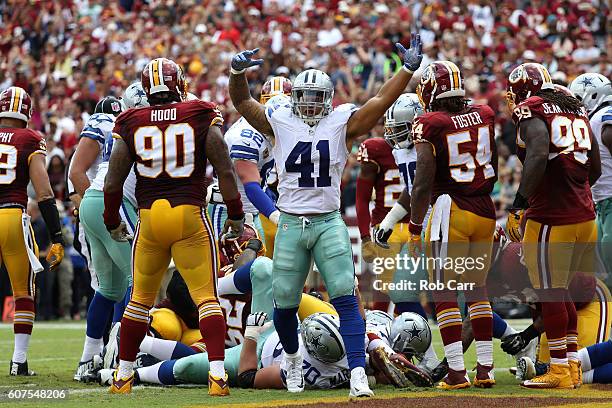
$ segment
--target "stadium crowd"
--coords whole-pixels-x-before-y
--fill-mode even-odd
[[[66,0],[50,2],[16,1],[0,4],[2,34],[0,41],[0,90],[15,85],[28,90],[35,104],[30,127],[43,132],[48,144],[48,170],[56,198],[65,200],[65,172],[80,131],[97,101],[105,95],[119,96],[128,85],[140,77],[140,73],[149,59],[164,55],[184,65],[191,91],[199,98],[219,103],[228,127],[239,117],[230,101],[228,89],[230,59],[238,51],[266,44],[260,55],[266,60],[263,68],[248,73],[252,94],[257,96],[261,84],[272,74],[292,77],[305,68],[318,68],[328,73],[336,86],[334,106],[348,101],[364,102],[402,65],[393,45],[399,41],[406,43],[412,27],[417,27],[424,44],[424,67],[433,60],[446,59],[457,62],[464,75],[467,94],[477,103],[486,102],[496,113],[496,135],[500,157],[499,180],[494,191],[500,217],[510,204],[521,176],[521,167],[515,155],[515,129],[505,105],[506,78],[511,70],[521,62],[536,61],[546,66],[557,83],[566,84],[583,71],[598,72],[610,78],[612,66],[606,50],[612,49],[612,36],[606,35],[610,14],[604,1],[485,1],[337,1],[253,0],[249,1],[197,0],[131,0],[109,1]],[[45,278],[55,280],[56,284],[39,286],[46,292],[39,299],[54,305],[39,310],[54,310],[45,318],[77,316],[85,311],[84,297],[88,276],[76,253],[64,268]],[[344,208],[353,207],[357,172],[356,144],[345,171],[344,188]],[[45,249],[44,228],[36,228],[36,222],[43,222],[32,212],[42,257]],[[70,204],[66,202],[66,226],[71,226]],[[371,135],[381,137],[383,120]]]

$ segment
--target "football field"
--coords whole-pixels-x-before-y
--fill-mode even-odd
[[[348,403],[348,389],[320,391],[307,391],[301,394],[290,394],[281,390],[241,390],[233,388],[229,397],[209,399],[206,387],[183,386],[179,387],[135,387],[132,395],[126,396],[108,395],[107,388],[92,384],[75,383],[72,378],[83,345],[84,323],[35,323],[29,356],[30,368],[38,373],[36,377],[9,377],[7,373],[13,346],[12,325],[0,324],[0,406],[37,407],[47,406],[64,407],[102,406],[123,407],[204,407],[208,406],[261,407],[342,405],[360,407],[437,407],[441,408],[470,407],[502,407],[571,406],[612,407],[612,386],[584,386],[578,390],[538,391],[521,389],[507,368],[513,365],[513,359],[500,350],[499,341],[495,341],[495,356],[497,387],[488,390],[470,389],[451,392],[432,389],[397,389],[387,386],[374,388],[376,399],[355,403]],[[47,400],[37,399],[8,399],[9,390],[59,390],[68,390],[66,399]],[[466,367],[470,369],[475,366],[475,354],[472,348],[466,355]],[[439,356],[443,355],[438,331],[434,325],[433,336]],[[515,321],[515,327],[525,327],[526,321]]]

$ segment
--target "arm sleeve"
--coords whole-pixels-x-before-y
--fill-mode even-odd
[[[245,184],[244,185],[245,192],[249,200],[261,213],[267,217],[277,209],[274,203],[266,193],[262,189],[259,183],[253,181]]]

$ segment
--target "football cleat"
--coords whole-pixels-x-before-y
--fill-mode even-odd
[[[114,324],[109,333],[108,342],[104,349],[103,356],[103,368],[109,369],[113,369],[117,367],[118,363],[119,352],[120,336],[120,329],[122,323],[118,322]]]
[[[36,374],[35,372],[28,369],[28,365],[27,361],[26,361],[22,363],[13,362],[12,359],[10,363],[9,374],[11,376],[35,376]]]
[[[515,375],[516,379],[520,381],[530,380],[536,376],[536,372],[535,365],[532,360],[528,357],[522,357],[517,360],[516,374]]]
[[[436,367],[431,370],[430,375],[431,378],[434,383],[440,382],[448,373],[448,365],[447,360],[445,357]]]
[[[287,365],[286,376],[286,384],[288,392],[292,393],[296,393],[303,392],[304,388],[303,361],[303,357],[299,355],[293,359],[289,359],[285,356]]]
[[[446,390],[453,390],[458,389],[469,388],[471,385],[469,378],[465,370],[461,371],[456,371],[449,368],[447,376],[436,386],[436,388]]]
[[[575,360],[569,360],[570,371],[574,388],[579,388],[582,384],[583,383],[582,378],[582,374],[581,361]]]
[[[532,361],[536,361],[536,351],[538,343],[539,338],[534,338],[521,350],[515,355],[515,357],[517,361],[522,357],[529,357]]]
[[[208,395],[213,396],[227,396],[230,392],[228,382],[228,377],[226,372],[223,378],[216,377],[209,373],[208,378]]]
[[[474,386],[478,388],[492,388],[496,383],[494,378],[493,365],[489,366],[485,366],[478,363],[476,370],[476,375],[474,378]]]
[[[112,383],[115,370],[114,369],[102,368],[97,372],[96,376],[96,380],[100,386],[110,386]]]
[[[134,380],[134,372],[128,377],[117,378],[118,374],[118,369],[113,372],[112,382],[108,391],[112,394],[127,394],[131,393]]]
[[[574,387],[569,365],[561,364],[551,364],[547,373],[537,376],[530,380],[525,380],[520,385],[527,388],[546,389],[554,388],[559,389],[573,389]]]
[[[95,377],[94,373],[102,367],[102,357],[99,355],[95,355],[89,360],[84,362],[80,362],[74,375],[73,378],[76,381],[82,382],[86,383],[91,381],[91,379]]]
[[[351,371],[350,376],[350,390],[349,397],[351,400],[361,398],[369,398],[374,396],[373,392],[369,386],[368,378],[363,367],[356,367]]]
[[[162,360],[160,360],[152,355],[145,353],[139,352],[136,357],[136,359],[134,362],[134,368],[135,370],[139,368],[151,366],[160,362]]]

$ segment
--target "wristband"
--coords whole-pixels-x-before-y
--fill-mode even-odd
[[[225,206],[226,204],[228,214],[228,218],[232,220],[239,220],[244,218],[244,214],[242,204],[241,197],[239,193],[237,198],[225,201]]]
[[[420,235],[422,231],[423,227],[422,224],[417,224],[410,220],[408,228],[410,233],[413,235]]]
[[[402,69],[406,72],[411,75],[414,74],[414,71],[410,70],[406,65],[402,65]]]
[[[237,70],[230,66],[230,70],[231,74],[235,75],[239,75],[244,73],[246,70],[247,69]]]
[[[264,246],[262,241],[256,238],[252,238],[248,241],[247,245],[245,249],[249,249],[252,250],[258,254],[262,250]]]
[[[512,207],[514,209],[525,209],[529,208],[529,204],[528,199],[524,197],[517,191]]]

